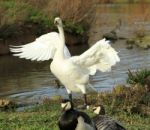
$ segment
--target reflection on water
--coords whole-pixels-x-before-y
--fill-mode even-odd
[[[61,88],[62,89],[56,89],[55,77],[51,74],[49,70],[49,67],[50,61],[38,63],[36,62],[31,62],[27,60],[21,59],[15,57],[9,56],[3,56],[5,57],[0,57],[0,96],[3,97],[8,97],[18,99],[38,100],[48,96],[59,95],[66,95],[66,90]],[[93,85],[96,89],[100,91],[105,90],[110,90],[116,84],[121,84],[126,82],[127,72],[128,69],[134,70],[137,69],[145,67],[145,68],[149,68],[150,66],[150,50],[144,50],[137,48],[131,50],[125,49],[125,45],[121,42],[125,42],[123,41],[119,41],[115,44],[111,45],[118,50],[116,51],[119,51],[119,55],[121,59],[121,62],[114,67],[113,68],[111,72],[107,73],[98,72],[96,75],[91,78],[91,81]],[[73,52],[76,53],[81,53],[80,51],[86,50],[85,49],[85,48],[80,46],[76,46],[77,50],[80,50],[77,52]],[[80,49],[82,48],[83,50]]]
[[[56,83],[56,79],[51,73],[49,69],[49,66],[51,61],[37,62],[32,62],[28,60],[22,59],[17,58],[19,57],[7,56],[1,56],[0,59],[0,97],[8,97],[12,98],[23,99],[25,98],[31,100],[31,99],[35,99],[37,100],[46,96],[52,96],[58,94],[64,94],[65,90],[63,89],[56,89],[57,84]],[[69,47],[72,55],[76,54],[80,54],[88,48],[88,46],[86,45],[81,45],[83,46]]]

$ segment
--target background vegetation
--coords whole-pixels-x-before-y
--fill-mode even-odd
[[[40,25],[40,30],[44,29],[42,28],[48,28],[52,30],[56,28],[53,25],[53,23],[54,17],[59,16],[65,21],[65,27],[66,31],[73,33],[79,34],[83,34],[83,32],[89,28],[90,24],[94,19],[94,15],[95,7],[97,3],[135,3],[139,2],[145,6],[144,3],[149,2],[150,2],[150,0],[120,0],[122,1],[116,0],[85,0],[87,1],[81,0],[65,0],[61,1],[57,0],[9,0],[1,0],[0,3],[0,38],[7,37],[11,36],[8,34],[11,34],[15,32],[16,28],[23,25],[28,23],[35,24],[39,27]],[[146,18],[147,14],[142,12],[138,7],[138,9],[142,15],[142,17]],[[147,8],[142,8],[145,9]]]
[[[88,0],[85,2],[82,0],[75,1],[75,0],[70,1],[68,0],[63,1],[49,0],[1,0],[0,3],[0,37],[10,36],[6,33],[13,33],[17,27],[21,26],[28,23],[35,24],[41,28],[48,28],[52,30],[56,29],[53,25],[53,23],[54,17],[59,16],[64,20],[65,20],[65,27],[66,31],[73,33],[79,34],[83,34],[86,28],[87,25],[84,21],[84,27],[83,24],[83,19],[88,16],[89,9],[91,9],[91,4],[92,6],[93,1]],[[84,8],[82,7],[84,4]],[[65,6],[68,5],[70,6]]]

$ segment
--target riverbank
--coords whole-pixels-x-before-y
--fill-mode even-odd
[[[150,123],[150,106],[149,101],[150,90],[149,86],[144,86],[137,84],[136,85],[128,87],[124,85],[119,85],[114,88],[112,92],[101,92],[97,94],[88,94],[88,101],[90,105],[90,109],[85,111],[91,116],[91,119],[94,115],[92,111],[92,107],[98,104],[103,104],[106,110],[106,115],[110,116],[118,120],[129,130],[149,130],[150,126],[149,121]],[[0,112],[0,129],[3,130],[10,130],[15,129],[20,130],[24,129],[24,130],[28,129],[29,130],[37,129],[48,130],[46,129],[58,130],[57,122],[61,114],[61,110],[60,105],[61,97],[57,96],[50,99],[49,98],[45,98],[42,103],[43,104],[36,104],[33,106],[29,108],[27,108],[21,111],[17,111],[14,109],[7,109],[7,111]],[[83,103],[83,101],[78,99],[74,99],[75,106],[76,106]]]
[[[70,46],[75,45],[86,43],[87,43],[87,36],[85,33],[89,25],[89,24],[82,19],[81,20],[81,16],[83,16],[87,13],[86,11],[90,5],[91,4],[90,0],[89,2],[84,2],[84,7],[86,8],[80,8],[80,7],[83,3],[79,0],[75,6],[73,2],[65,1],[63,2],[51,0],[51,1],[47,0],[43,1],[25,0],[20,1],[16,0],[11,0],[7,1],[3,0],[1,1],[0,2],[0,8],[1,6],[0,13],[0,55],[4,55],[9,54],[9,45],[20,45],[34,41],[35,39],[36,38],[43,34],[53,31],[57,31],[57,28],[55,27],[53,22],[55,17],[61,16],[63,20],[65,33],[66,40],[66,44]],[[66,2],[68,2],[67,5],[71,5],[66,7]],[[80,10],[80,14],[78,14],[79,12]],[[67,11],[70,10],[71,8],[71,11]]]
[[[3,0],[0,3],[1,8],[0,11],[0,55],[4,55],[9,54],[9,45],[20,45],[28,43],[34,41],[36,37],[41,35],[52,31],[56,31],[56,27],[54,26],[53,21],[56,16],[60,16],[63,20],[66,40],[67,45],[71,46],[81,44],[86,44],[93,45],[96,41],[106,37],[110,40],[117,40],[123,39],[127,41],[127,48],[132,49],[135,45],[142,48],[146,49],[150,47],[150,40],[149,36],[150,34],[149,29],[150,25],[148,15],[149,9],[149,4],[146,4],[147,1],[142,2],[138,0],[134,1],[130,1],[125,0],[120,2],[119,0],[113,1],[101,1],[95,0],[87,1],[79,0],[75,2],[71,1],[63,1],[63,2],[51,0],[38,1],[32,0],[24,0],[20,1],[16,0],[11,0],[7,1]],[[69,4],[70,6],[65,7]],[[84,5],[84,8],[81,7]],[[141,36],[143,37],[141,40]]]
[[[21,45],[26,44],[32,42],[38,37],[43,34],[48,33],[55,30],[55,29],[48,28],[44,27],[44,29],[41,25],[33,23],[26,23],[23,25],[13,25],[7,26],[4,28],[0,28],[0,55],[6,55],[10,53],[9,49],[9,45]],[[66,41],[67,46],[72,46],[82,44],[86,44],[88,39],[87,35],[85,34],[83,35],[75,33],[72,33],[68,31],[65,31],[65,35]],[[2,36],[3,35],[5,36]]]
[[[11,129],[20,130],[31,130],[35,129],[40,130],[47,130],[49,129],[54,130],[58,130],[57,122],[60,114],[61,114],[60,105],[57,100],[55,102],[39,106],[37,106],[34,108],[27,109],[25,112],[1,112],[0,115],[0,129],[3,130],[13,130]],[[150,123],[150,119],[149,117],[141,116],[142,115],[128,113],[121,110],[116,110],[116,112],[115,113],[110,110],[109,107],[110,106],[105,106],[107,115],[111,116],[112,117],[121,121],[123,125],[128,129],[126,130],[149,130],[150,126],[149,121]],[[95,115],[93,114],[92,114],[91,110],[88,110],[87,113],[92,117]]]

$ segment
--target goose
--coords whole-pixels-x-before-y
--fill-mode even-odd
[[[58,125],[60,130],[97,130],[96,127],[93,122],[87,114],[81,111],[76,110],[74,109],[72,104],[70,100],[63,100],[61,104],[61,106],[63,110],[63,112],[58,121]]]
[[[103,106],[101,105],[99,105],[95,107],[94,106],[93,111],[96,115],[96,116],[92,118],[94,123],[95,123],[95,124],[97,128],[97,130],[126,130],[119,122],[113,119],[112,118],[105,115],[101,115],[101,113],[105,114],[105,110]]]
[[[98,70],[104,72],[111,71],[111,67],[115,65],[116,63],[120,61],[120,59],[118,55],[118,51],[117,53],[114,48],[112,48],[108,41],[104,39],[98,41],[90,48],[82,54],[78,56],[72,56],[71,58],[71,55],[68,49],[65,44],[65,39],[62,20],[58,17],[56,17],[54,21],[54,23],[57,27],[59,33],[55,32],[51,32],[43,35],[39,37],[34,41],[30,43],[24,45],[18,46],[14,46],[10,45],[10,51],[15,54],[12,55],[17,56],[20,58],[30,59],[32,61],[34,60],[39,61],[43,61],[47,60],[52,59],[52,61],[50,65],[50,69],[51,71],[55,76],[66,88],[68,94],[71,101],[72,103],[72,92],[82,93],[84,98],[84,106],[87,107],[88,105],[86,96],[87,92],[92,91],[96,91],[92,85],[90,84],[89,77],[91,75],[95,75],[96,71]]]

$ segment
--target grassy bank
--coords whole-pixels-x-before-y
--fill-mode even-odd
[[[129,130],[149,130],[150,126],[149,121],[150,123],[150,94],[149,87],[145,86],[141,86],[140,84],[136,84],[133,86],[127,87],[123,85],[119,85],[114,88],[112,92],[103,92],[96,94],[89,94],[88,97],[88,101],[90,104],[90,109],[85,111],[92,117],[94,116],[94,115],[91,108],[97,104],[103,104],[105,108],[106,112],[106,115],[110,116],[118,120]],[[44,99],[42,104],[38,105],[33,106],[35,107],[25,109],[24,111],[19,112],[10,110],[6,112],[0,112],[0,129],[3,130],[36,130],[58,130],[57,122],[61,114],[60,103],[60,97],[54,97],[56,98],[48,99]],[[76,106],[83,103],[83,101],[78,99],[74,99],[75,106]]]
[[[94,116],[94,115],[91,108],[96,105],[100,104],[104,105],[106,113],[106,115],[110,116],[120,121],[127,129],[128,130],[149,130],[150,128],[150,84],[149,83],[150,79],[150,71],[146,69],[142,69],[144,70],[140,70],[133,72],[132,73],[129,69],[128,76],[127,82],[131,85],[125,86],[127,85],[118,85],[114,87],[112,91],[89,94],[87,98],[90,105],[90,109],[85,111],[86,112],[92,117]],[[60,105],[61,97],[54,97],[50,99],[46,98],[44,99],[42,104],[38,104],[33,107],[27,108],[24,110],[20,112],[16,111],[15,109],[11,110],[7,109],[6,111],[0,111],[0,130],[58,130],[57,122],[61,114],[61,110]],[[83,101],[79,99],[74,99],[75,106],[79,106],[78,105],[83,103]],[[4,103],[1,103],[1,106],[4,106]],[[9,108],[8,104],[7,107],[4,108]]]
[[[58,100],[54,102],[49,102],[49,103],[34,107],[34,108],[27,109],[26,111],[22,112],[1,112],[0,115],[0,129],[3,130],[27,130],[47,130],[49,129],[54,130],[58,130],[57,121],[61,113],[59,101]],[[149,121],[150,123],[150,117],[143,116],[138,114],[132,114],[116,108],[114,112],[111,108],[110,110],[110,106],[105,106],[107,115],[114,117],[116,119],[120,120],[128,130],[149,130],[150,126]],[[92,110],[88,110],[87,113],[90,114],[91,117],[94,116],[91,111]]]

